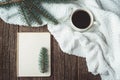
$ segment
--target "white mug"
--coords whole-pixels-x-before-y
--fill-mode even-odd
[[[72,13],[71,17],[71,21],[70,21],[72,25],[72,28],[77,31],[84,32],[91,28],[93,24],[96,24],[96,20],[95,22],[94,19],[93,15],[91,11],[85,8],[81,8],[76,10]],[[90,19],[89,25],[87,26],[85,27],[87,28],[78,28],[73,22],[73,16],[76,12],[80,12],[78,11],[82,11],[88,14],[88,16]],[[81,27],[82,27],[82,26],[81,25]]]

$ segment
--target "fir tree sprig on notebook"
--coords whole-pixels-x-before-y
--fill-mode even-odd
[[[49,63],[48,58],[48,50],[44,47],[42,47],[39,57],[39,64],[40,72],[43,73],[47,72],[48,70]]]

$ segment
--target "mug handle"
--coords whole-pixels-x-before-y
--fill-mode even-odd
[[[94,20],[93,25],[98,26],[100,25],[100,23],[96,21],[95,22]]]

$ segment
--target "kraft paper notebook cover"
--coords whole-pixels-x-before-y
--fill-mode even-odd
[[[36,33],[32,32],[20,32],[22,33],[18,33],[17,36],[17,76],[20,77],[49,77],[51,74],[51,54],[50,39],[50,34],[48,32],[44,32],[40,33],[42,32],[37,33],[36,31]],[[41,73],[39,69],[39,57],[40,51],[42,47],[46,47],[48,50],[48,64],[49,62],[48,68],[48,72],[45,73]]]

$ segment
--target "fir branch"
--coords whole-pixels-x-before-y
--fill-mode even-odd
[[[23,1],[25,0],[7,0],[9,1],[1,2],[0,1],[0,5],[5,5],[14,3],[18,3]]]
[[[19,11],[23,16],[23,18],[30,27],[32,23],[36,21],[37,23],[42,24],[42,19],[40,18],[45,17],[47,19],[52,21],[53,23],[58,24],[59,23],[56,18],[45,9],[45,8],[40,4],[44,2],[49,3],[68,3],[72,1],[78,1],[76,0],[7,0],[3,2],[0,2],[0,7],[8,9],[11,7],[16,6],[20,6],[20,10]],[[26,7],[27,5],[27,9]]]
[[[40,5],[35,5],[36,3],[35,2],[31,2],[31,3],[34,7],[36,10],[37,11],[42,15],[56,24],[58,24],[59,23],[56,18],[55,18],[45,9],[39,4]]]
[[[27,13],[25,9],[21,4],[20,6],[21,12],[24,18],[22,19],[25,19],[26,23],[30,26],[31,26],[31,24],[27,16]],[[23,2],[22,4],[24,4]]]
[[[31,14],[32,19],[33,19],[40,24],[42,24],[41,15],[40,17],[39,13],[37,13],[33,7],[32,6],[32,5],[27,3],[27,0],[23,2],[26,4],[26,8],[28,9],[29,13],[30,14]]]
[[[8,7],[10,7],[19,5],[20,3],[24,1],[25,0],[7,0],[9,1],[1,2],[0,3],[0,7],[10,8]]]
[[[48,62],[49,64],[48,59],[48,50],[44,47],[42,48],[41,49],[39,57],[39,62],[40,72],[43,73],[47,72],[48,70]]]

